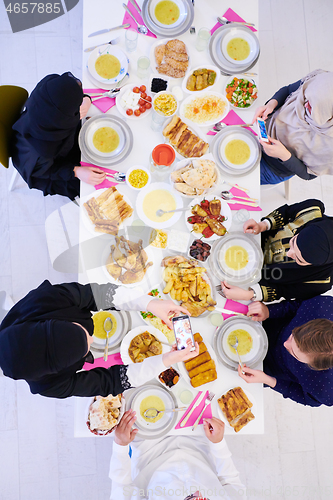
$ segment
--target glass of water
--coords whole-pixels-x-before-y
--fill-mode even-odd
[[[143,56],[139,58],[137,62],[137,74],[140,79],[143,79],[148,77],[150,70],[149,72],[150,64],[150,60],[148,57],[144,56]]]
[[[208,46],[211,35],[210,30],[204,27],[199,30],[196,41],[195,46],[195,47],[198,51],[202,51],[206,49]]]
[[[136,50],[137,46],[138,38],[138,33],[136,30],[132,29],[127,29],[125,33],[125,39],[126,49],[128,52],[132,52]]]

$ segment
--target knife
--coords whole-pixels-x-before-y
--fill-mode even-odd
[[[189,412],[179,425],[181,426],[179,427],[184,427],[187,422],[189,418],[193,412],[201,403],[205,398],[206,392],[208,391],[204,391],[197,400],[196,403]]]
[[[105,33],[115,30],[123,28],[128,28],[130,27],[130,23],[126,23],[128,24],[125,24],[115,27],[109,29],[105,29],[94,32],[88,35],[88,37],[91,37]]]

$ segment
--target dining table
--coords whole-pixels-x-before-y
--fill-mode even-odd
[[[108,42],[112,39],[117,38],[116,46],[125,52],[129,60],[127,82],[137,86],[144,85],[149,89],[152,74],[158,76],[152,55],[152,48],[162,37],[156,37],[139,34],[137,48],[132,52],[127,52],[125,42],[125,28],[88,38],[88,35],[96,31],[122,25],[125,12],[121,0],[83,0],[83,49]],[[258,31],[258,0],[236,0],[232,2],[225,0],[194,0],[194,18],[191,26],[195,28],[195,33],[187,31],[176,38],[184,42],[188,51],[190,68],[213,63],[208,50],[198,51],[195,47],[197,34],[200,28],[205,27],[210,29],[217,24],[217,16],[222,16],[231,8],[244,19],[254,24]],[[105,114],[122,118],[131,129],[133,136],[133,147],[129,155],[122,161],[109,168],[126,173],[133,165],[140,165],[150,169],[150,155],[155,146],[166,142],[161,129],[155,130],[151,129],[152,118],[151,113],[139,120],[123,118],[116,106],[112,106]],[[212,415],[220,417],[217,399],[230,389],[239,386],[251,397],[255,419],[242,429],[239,434],[264,434],[264,419],[263,388],[262,384],[248,384],[239,377],[238,372],[227,368],[222,363],[218,363],[218,379],[208,385],[216,395],[211,404]],[[80,249],[81,265],[79,273],[79,281],[84,284],[93,282],[107,283],[108,279],[102,265],[102,260],[95,259],[94,264],[89,264],[86,255],[87,251],[98,254],[108,240],[114,238],[109,235],[91,234],[84,219],[84,201],[94,193],[98,196],[98,189],[81,181],[80,206]],[[240,178],[220,171],[218,182],[212,194],[219,196],[222,190],[229,190],[231,186],[237,184],[246,189],[249,196],[257,199],[260,206],[260,171],[258,167]],[[75,398],[74,437],[94,437],[86,425],[88,410],[93,398]],[[156,264],[144,287],[145,292],[162,285],[162,270],[159,264],[163,257],[176,254],[167,250],[163,250],[148,246]],[[200,332],[207,343],[211,346],[216,328],[210,321],[210,314],[190,319],[193,332]],[[185,377],[181,377],[178,383],[172,390],[179,406],[184,406],[178,397],[186,389],[191,390],[193,398],[201,391],[205,391],[205,385],[195,389],[191,387]],[[93,89],[97,87],[90,75],[88,68],[89,52],[83,52],[82,67],[82,81],[83,89]],[[134,208],[133,220],[138,224],[140,218],[136,210],[136,199],[138,194],[125,183],[121,183],[121,190]],[[137,59],[142,56],[150,57],[150,75],[145,79],[140,79],[137,74]],[[203,426],[199,425],[193,433],[190,427],[169,430],[168,435],[204,435]],[[256,105],[248,109],[237,109],[237,115],[246,123],[251,123]],[[242,231],[242,222],[235,217],[234,205],[230,204],[233,216],[229,233]],[[189,234],[183,212],[178,220],[169,230],[174,229]],[[130,311],[132,329],[145,324],[137,311]],[[221,74],[215,91],[223,93],[230,76]],[[200,131],[210,145],[214,138],[212,127],[200,127]],[[88,117],[103,115],[102,111],[92,104],[88,113]],[[260,93],[258,62],[251,69]],[[182,85],[182,79],[171,78],[169,84],[169,90]],[[218,309],[223,308],[226,302],[225,298],[215,292]],[[264,214],[259,210],[250,212],[250,217],[259,220]],[[151,172],[151,182],[161,182],[155,171]],[[219,284],[218,279],[210,273],[211,282],[214,287]],[[225,434],[233,434],[234,430],[227,424]],[[192,199],[182,198],[184,206],[191,204]],[[124,393],[125,399],[130,397],[132,389]],[[169,175],[163,181],[171,186]],[[209,272],[209,259],[203,264]],[[138,237],[143,226],[137,225]],[[260,246],[260,235],[254,237]],[[262,369],[262,361],[255,366]],[[137,0],[138,5],[142,7],[142,0]],[[179,411],[178,420],[184,414]],[[191,234],[190,242],[196,237]],[[160,384],[156,379],[152,384]],[[184,99],[189,95],[183,92]],[[177,154],[176,161],[181,160]],[[83,154],[82,160],[87,161]]]

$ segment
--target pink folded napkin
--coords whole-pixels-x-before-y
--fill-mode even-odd
[[[231,210],[236,210],[245,209],[249,211],[261,211],[263,210],[259,207],[253,207],[242,203],[242,200],[239,200],[239,203],[228,204]],[[240,197],[239,196],[248,198],[249,196],[246,192],[236,187],[231,187],[230,191],[233,195],[235,198]],[[232,199],[234,200],[232,201],[237,201],[237,199]]]
[[[138,32],[137,25],[128,13],[126,10],[126,12],[123,20],[123,24],[129,23],[130,27],[124,29],[133,29]],[[142,17],[135,8],[130,2],[129,3],[128,1],[127,6],[132,13],[135,18],[138,22],[140,25],[144,24],[143,18]],[[150,31],[148,30],[147,36],[154,37],[152,38],[157,38],[157,36]],[[138,5],[136,1],[135,3]]]
[[[248,306],[232,300],[228,299],[227,298],[226,304],[225,302],[224,309],[230,310],[231,312],[230,314],[224,313],[222,313],[223,318],[226,319],[233,316],[232,312],[239,312],[245,314],[247,314],[248,310]]]
[[[208,396],[208,391],[206,391],[205,396],[199,405],[193,412],[184,427],[180,427],[180,424],[182,421],[195,405],[198,398],[202,395],[202,391],[200,391],[187,410],[176,426],[175,429],[183,429],[187,427],[193,426],[204,406],[206,397]],[[209,404],[205,410],[199,422],[199,425],[203,423],[203,418],[212,418],[212,414],[211,405]]]
[[[236,13],[236,12],[229,8],[221,17],[226,17],[228,21],[239,22],[247,22],[242,18]],[[222,26],[219,22],[211,29],[211,34],[213,34],[216,30]],[[254,27],[248,26],[253,32],[256,32],[257,31]],[[251,22],[251,21],[252,20],[248,21]]]
[[[119,183],[111,181],[107,179],[106,179],[101,183],[99,184],[94,186],[96,190],[100,189],[107,188],[117,185]],[[117,172],[117,171],[95,165],[90,163],[84,162],[80,161],[81,166],[96,167],[99,169],[100,169],[109,174],[112,174]]]
[[[224,119],[220,121],[220,123],[222,122],[230,126],[239,124],[243,124],[245,123],[234,110],[230,110],[229,112]],[[215,136],[218,133],[214,131],[210,131],[206,134]],[[257,135],[252,129],[251,127],[245,127],[246,129],[251,131],[254,135]]]
[[[93,106],[94,105],[104,113],[106,112],[114,106],[116,101],[115,98],[105,97],[92,102]],[[91,98],[92,97],[97,94],[98,96],[97,91],[101,94],[105,92],[105,89],[98,89],[92,88],[94,89],[84,89],[83,92],[89,95],[91,94]]]
[[[84,370],[88,371],[92,369],[101,367],[106,368],[107,368],[114,365],[123,365],[122,359],[121,358],[120,353],[116,353],[108,356],[108,358],[106,362],[104,361],[103,356],[101,358],[97,358],[95,359],[93,364],[89,363],[85,363],[83,366]]]

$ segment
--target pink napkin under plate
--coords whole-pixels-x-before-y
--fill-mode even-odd
[[[119,183],[111,181],[107,179],[106,179],[101,183],[99,184],[94,186],[96,190],[100,189],[107,188],[114,186],[115,186]],[[81,166],[96,167],[102,170],[108,174],[112,174],[117,172],[117,171],[102,167],[96,165],[80,161]]]
[[[229,126],[241,124],[245,123],[234,110],[230,110],[223,120],[222,119],[219,123],[223,122],[224,123]],[[218,132],[212,131],[210,131],[206,134],[209,135],[215,136]],[[251,131],[253,134],[257,136],[257,135],[251,127],[245,127],[246,129]]]
[[[121,358],[120,353],[117,353],[109,355],[107,360],[105,363],[103,356],[99,358],[95,358],[93,364],[89,363],[85,363],[82,368],[87,371],[88,371],[92,369],[101,367],[106,368],[116,365],[123,365],[123,363]]]
[[[105,97],[92,102],[92,104],[96,106],[99,110],[105,113],[114,106],[116,102],[115,98]],[[98,89],[94,88],[92,89],[84,89],[83,91],[84,93],[90,95],[91,93],[91,97],[99,93],[104,93],[106,89]]]
[[[197,401],[202,394],[202,391],[200,391],[189,407],[185,413],[176,425],[175,429],[183,429],[187,427],[192,427],[198,417],[204,406],[206,397],[208,396],[208,391],[206,391],[205,396],[201,402],[191,415],[184,427],[180,427],[180,424],[187,415],[195,405]],[[199,422],[199,425],[203,423],[203,418],[212,418],[211,404],[209,404],[205,410]]]
[[[230,314],[224,313],[222,313],[224,320],[230,317],[234,316],[232,312],[238,312],[243,314],[247,314],[248,310],[248,306],[243,304],[239,302],[228,299],[227,298],[226,304],[225,302],[224,309],[230,310]]]
[[[239,200],[239,203],[235,203],[229,204],[230,209],[232,210],[236,210],[245,209],[249,211],[262,211],[261,207],[255,207],[243,204],[242,205],[242,200]],[[236,199],[231,200],[233,201],[237,201],[237,197],[239,197],[239,196],[248,198],[249,196],[246,192],[236,187],[231,187],[230,191]]]
[[[129,23],[130,27],[124,29],[133,29],[139,33],[137,28],[139,27],[137,25],[128,13],[126,10],[122,25],[123,24]],[[135,8],[130,1],[129,3],[128,1],[127,6],[128,8],[132,13],[135,18],[138,22],[139,24],[144,25],[144,22],[142,17]],[[157,36],[150,31],[148,29],[148,32],[146,36],[151,36],[149,37],[157,38]],[[135,3],[138,5],[136,1]]]
[[[228,21],[239,22],[247,22],[242,18],[234,11],[230,8],[220,17],[226,17]],[[222,26],[218,21],[217,23],[211,30],[211,34],[213,34],[216,30]],[[246,26],[254,32],[258,31],[253,27],[249,26],[248,26]]]

